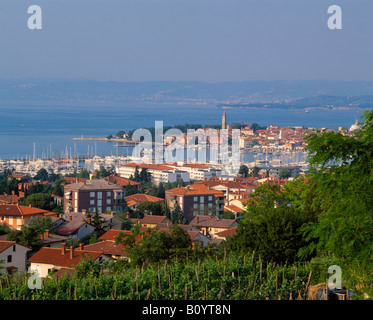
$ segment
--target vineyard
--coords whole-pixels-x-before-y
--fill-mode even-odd
[[[119,272],[109,271],[96,274],[87,272],[83,277],[76,272],[74,276],[66,275],[58,278],[52,276],[42,280],[41,289],[30,289],[28,285],[28,279],[30,275],[17,273],[12,275],[4,274],[0,276],[0,300],[7,300],[220,300],[243,300],[247,299],[268,300],[280,300],[305,299],[310,276],[309,270],[304,266],[278,265],[274,263],[268,263],[246,256],[229,256],[223,259],[211,258],[200,261],[186,263],[180,263],[176,261],[160,263],[141,267],[128,267]]]

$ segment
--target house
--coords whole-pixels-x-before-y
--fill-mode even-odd
[[[116,244],[115,245],[115,241],[111,240],[105,240],[93,244],[89,244],[84,246],[85,250],[101,252],[106,256],[109,258],[116,259],[129,259],[127,254],[125,251],[125,247],[122,243]]]
[[[213,217],[210,215],[207,216],[203,215],[197,215],[189,224],[195,227],[200,229],[203,234],[212,238],[214,238],[216,233],[230,229],[235,227],[239,225],[238,224],[234,219],[220,219],[217,217]]]
[[[110,214],[99,213],[100,220],[102,221],[102,226],[104,230],[107,230],[113,228],[120,229],[121,225],[124,221],[122,218],[112,213]],[[91,224],[91,219],[93,218],[86,216],[86,212],[84,209],[83,212],[71,212],[63,214],[62,217],[67,221],[85,221],[89,224]]]
[[[235,235],[237,230],[237,226],[229,229],[228,229],[215,233],[214,238],[220,239],[224,239],[222,240],[227,241],[227,239]]]
[[[110,211],[123,212],[124,206],[123,198],[124,194],[123,187],[106,181],[107,180],[100,180],[96,179],[87,181],[64,185],[64,213],[73,212],[82,212],[82,210],[93,212],[97,209],[99,213],[103,213]]]
[[[67,268],[77,265],[82,262],[83,257],[95,261],[108,260],[108,258],[102,254],[103,252],[96,251],[92,251],[76,248],[70,247],[70,249],[66,249],[64,242],[61,248],[57,248],[43,247],[27,260],[30,262],[30,271],[35,272],[36,270],[41,278],[45,278],[52,269],[56,269],[58,270],[64,267]]]
[[[14,191],[13,190],[11,195],[7,195],[5,192],[3,195],[0,195],[0,203],[5,204],[15,204],[19,203],[19,200],[24,197],[18,196],[16,195]]]
[[[166,190],[166,204],[170,210],[173,210],[177,203],[184,214],[185,219],[189,222],[196,216],[202,214],[211,214],[222,215],[224,211],[224,195],[221,191],[215,190],[201,183],[199,184],[195,184],[184,187],[180,187],[172,189]]]
[[[21,226],[28,223],[32,218],[37,217],[51,216],[51,215],[55,216],[55,213],[45,210],[28,206],[21,206],[17,204],[0,204],[0,223],[9,228],[13,230],[21,230]]]
[[[44,230],[46,231],[39,235],[44,247],[50,247],[57,248],[61,248],[62,244],[63,243],[64,243],[71,238],[68,236],[64,236],[56,234],[50,233],[49,230]]]
[[[57,235],[66,236],[70,238],[74,238],[81,239],[90,234],[94,232],[95,228],[89,224],[83,221],[75,221],[69,220],[64,222],[56,228],[56,233]]]
[[[32,249],[23,245],[18,244],[14,241],[8,241],[0,240],[0,274],[8,271],[10,272],[17,271],[22,272],[26,272],[26,267],[27,257],[28,253],[32,251]]]
[[[162,198],[157,197],[146,194],[142,194],[138,193],[139,194],[135,194],[128,196],[124,197],[125,202],[126,200],[126,205],[128,209],[135,210],[141,203],[146,202],[150,202],[159,203],[163,205],[165,200]]]
[[[146,215],[145,217],[139,220],[141,227],[148,228],[155,228],[160,224],[170,225],[169,224],[170,220],[165,216],[157,215]]]

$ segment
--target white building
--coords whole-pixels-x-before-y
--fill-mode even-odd
[[[26,268],[27,254],[32,249],[25,246],[18,244],[14,241],[0,241],[0,274],[9,271],[15,271],[26,272]]]
[[[188,171],[182,170],[177,166],[172,166],[160,164],[147,164],[143,163],[143,164],[130,163],[122,165],[116,169],[116,173],[121,177],[126,178],[134,177],[136,169],[137,167],[139,174],[144,167],[151,175],[152,184],[153,183],[157,185],[161,183],[175,182],[181,179],[185,182],[190,182],[190,175]]]

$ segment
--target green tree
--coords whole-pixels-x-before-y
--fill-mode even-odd
[[[283,170],[280,170],[279,174],[279,178],[281,179],[285,179],[291,177],[291,175],[290,171],[286,169],[281,169]]]
[[[373,253],[372,249],[373,245],[373,178],[373,111],[366,111],[360,130],[354,132],[352,136],[343,134],[339,132],[326,132],[318,130],[308,134],[305,138],[310,156],[310,164],[318,169],[308,184],[315,190],[315,197],[313,207],[318,209],[317,221],[311,222],[304,227],[304,231],[308,234],[309,239],[318,239],[311,243],[308,249],[318,252],[329,251],[339,258],[350,262],[356,260],[372,270]]]
[[[42,168],[38,170],[37,173],[34,178],[35,180],[48,181],[49,175],[46,169]]]
[[[40,233],[38,229],[34,227],[30,227],[24,226],[23,225],[22,230],[14,230],[7,234],[7,241],[15,241],[20,244],[26,246],[31,247],[33,252],[38,251],[42,246],[42,242],[40,238]]]
[[[300,229],[302,225],[306,222],[306,218],[296,212],[294,208],[286,206],[281,206],[277,208],[272,207],[262,208],[260,214],[251,214],[248,219],[240,222],[236,235],[228,241],[228,246],[233,249],[242,252],[255,251],[265,261],[270,261],[280,263],[293,263],[300,249],[307,244]]]
[[[42,193],[36,193],[27,197],[24,201],[24,205],[30,205],[37,208],[47,210],[51,210],[53,207],[53,199],[50,194]]]
[[[239,169],[238,174],[240,174],[244,176],[245,177],[247,177],[249,172],[249,170],[247,166],[245,165],[241,165]]]

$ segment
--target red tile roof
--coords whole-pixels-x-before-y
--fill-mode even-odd
[[[115,245],[115,242],[111,240],[106,240],[104,241],[99,242],[92,244],[86,245],[84,246],[84,250],[94,251],[103,252],[104,254],[119,255],[126,255],[125,250],[125,246],[122,244]]]
[[[147,215],[139,221],[141,222],[139,223],[144,224],[157,224],[164,223],[169,220],[166,216],[156,215]]]
[[[163,202],[164,200],[165,199],[146,194],[142,194],[138,193],[139,194],[135,194],[128,196],[124,197],[124,198],[128,205],[129,202],[134,203],[131,205],[135,204],[139,204],[141,203],[150,201],[151,202]]]
[[[103,241],[108,240],[115,241],[115,238],[121,233],[127,234],[131,234],[131,231],[127,230],[121,230],[113,229],[109,229],[107,232],[102,235],[99,239]]]
[[[62,254],[62,248],[57,248],[43,247],[30,258],[27,260],[30,262],[42,263],[55,265],[56,266],[60,266],[67,267],[76,265],[82,262],[82,257],[89,259],[95,260],[99,258],[102,254],[102,252],[74,249],[73,256],[71,259],[70,254],[71,249],[65,249],[65,254]]]
[[[55,213],[51,212],[50,211],[32,207],[25,206],[21,206],[17,204],[0,204],[0,216],[14,216],[33,215],[43,214],[44,215],[51,214],[55,215]]]
[[[121,177],[112,175],[111,176],[105,177],[103,179],[111,183],[114,183],[123,186],[131,185],[134,186],[139,186],[140,184],[141,183],[137,182]]]

